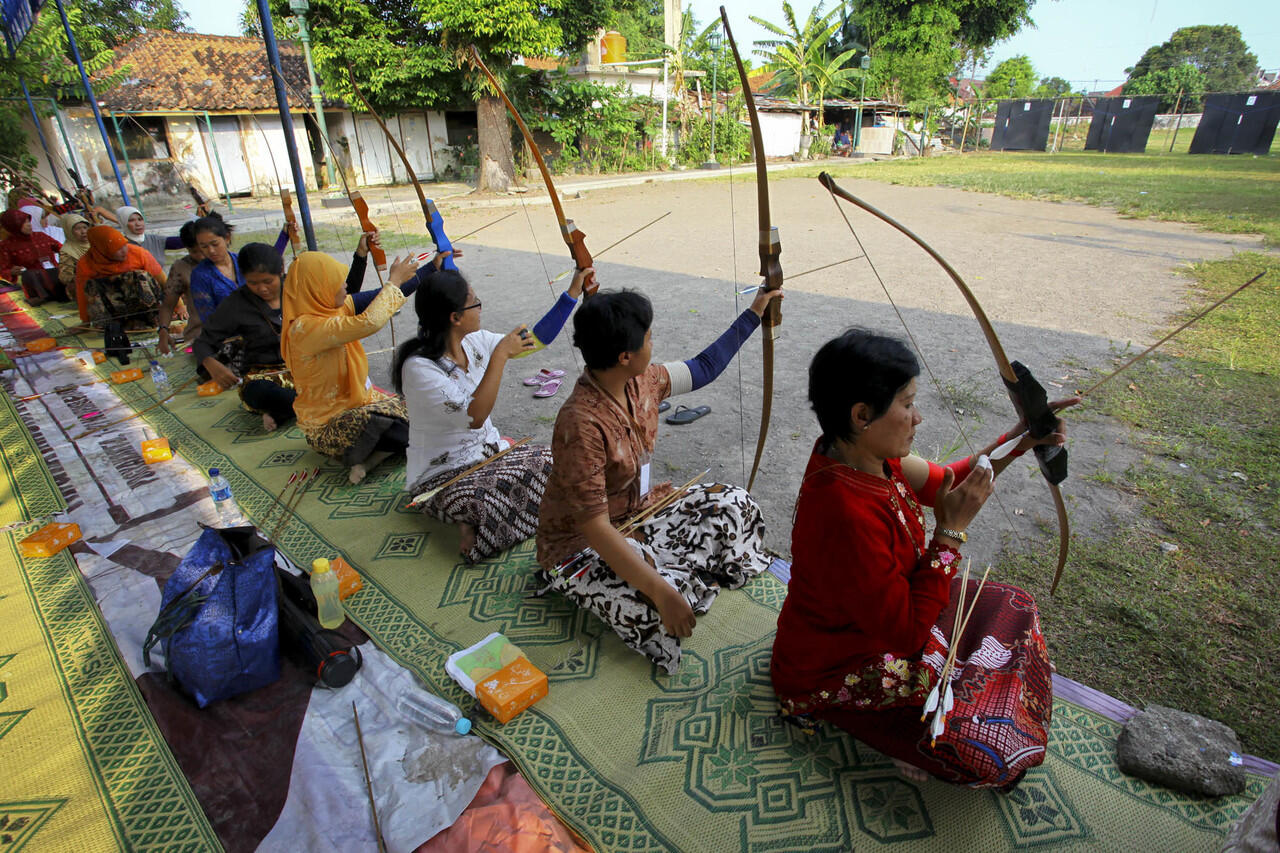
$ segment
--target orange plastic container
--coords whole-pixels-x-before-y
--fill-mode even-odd
[[[527,658],[519,657],[476,685],[476,695],[482,706],[501,723],[505,723],[548,694],[548,680],[546,675],[535,667]]]
[[[142,379],[143,373],[140,368],[132,367],[123,370],[115,371],[110,374],[111,380],[116,384],[122,384]]]
[[[21,541],[19,547],[22,556],[29,558],[46,558],[54,555],[82,538],[79,526],[73,523],[54,522],[44,526]]]
[[[340,555],[330,559],[330,567],[335,573],[339,581],[339,600],[344,600],[362,589],[363,583],[361,576]]]
[[[608,31],[601,41],[602,61],[606,63],[622,62],[626,60],[627,44],[627,39],[618,32],[614,31]]]
[[[223,388],[216,380],[211,380],[201,384],[197,388],[197,392],[198,396],[203,397],[215,396],[223,392]]]
[[[57,344],[56,340],[51,337],[42,337],[28,342],[27,347],[27,351],[33,353],[40,353],[48,351],[54,348]]]
[[[151,464],[172,459],[172,451],[167,438],[159,438],[143,441],[141,445],[142,457],[147,464]]]
[[[105,353],[101,351],[92,351],[92,357],[94,364],[99,364],[103,363],[108,359]]]

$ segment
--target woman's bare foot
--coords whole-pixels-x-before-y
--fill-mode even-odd
[[[271,433],[277,429],[278,425],[274,419],[268,413],[262,413],[262,422],[264,430]]]
[[[891,758],[895,768],[904,779],[915,782],[925,782],[929,777],[928,772],[923,769],[899,760],[895,758]]]
[[[363,461],[352,466],[349,473],[349,480],[351,484],[356,485],[363,481],[367,474],[392,455],[391,453],[383,451],[376,451],[371,454]]]
[[[460,533],[459,553],[466,556],[476,544],[476,532],[474,526],[464,522],[459,522],[458,526]]]

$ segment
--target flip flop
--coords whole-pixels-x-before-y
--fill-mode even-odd
[[[550,397],[556,394],[561,384],[561,380],[557,377],[543,383],[539,389],[532,394],[536,398],[545,398]]]
[[[538,372],[535,376],[526,378],[522,382],[527,386],[538,386],[543,385],[552,380],[558,379],[565,376],[565,371],[558,369],[548,370],[544,368]]]
[[[669,400],[662,400],[658,407],[658,412],[661,413],[666,411],[670,409],[671,405]]]
[[[711,412],[710,406],[699,406],[690,408],[679,404],[674,413],[666,418],[667,424],[679,425],[691,423]]]

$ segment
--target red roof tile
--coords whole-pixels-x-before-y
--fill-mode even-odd
[[[149,30],[116,49],[114,62],[103,74],[129,65],[124,81],[113,89],[96,91],[98,99],[114,109],[145,111],[188,111],[231,112],[275,109],[278,105],[262,39]],[[309,83],[301,48],[281,40],[278,49],[291,108],[310,108]],[[337,105],[342,102],[326,98],[324,103]]]

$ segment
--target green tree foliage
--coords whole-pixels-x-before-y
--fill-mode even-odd
[[[1034,97],[1043,98],[1057,98],[1072,95],[1072,88],[1068,80],[1055,76],[1042,78],[1033,93]]]
[[[715,132],[716,160],[723,164],[747,162],[751,157],[751,133],[749,127],[742,120],[746,102],[740,95],[735,97],[726,105],[726,111],[717,115]],[[677,156],[680,163],[690,166],[699,165],[710,160],[711,126],[709,119],[691,123],[687,136],[683,140]]]
[[[839,9],[822,15],[822,2],[818,2],[810,11],[803,24],[799,23],[791,3],[782,0],[783,26],[750,15],[750,19],[778,37],[757,41],[753,53],[765,60],[765,67],[776,72],[772,88],[780,93],[794,96],[802,103],[808,104],[816,83],[815,76],[827,43],[840,26],[840,21],[833,20]]]
[[[1160,112],[1171,112],[1176,109],[1198,111],[1202,105],[1202,96],[1207,90],[1206,77],[1198,68],[1188,62],[1175,67],[1151,72],[1140,77],[1131,79],[1124,85],[1123,93],[1127,95],[1161,95],[1159,108]]]
[[[1257,57],[1250,52],[1242,37],[1238,27],[1229,25],[1200,25],[1177,29],[1165,43],[1147,49],[1135,66],[1127,71],[1132,81],[1156,72],[1172,70],[1188,62],[1204,75],[1205,92],[1242,92],[1252,88],[1257,69]]]
[[[109,46],[119,46],[141,33],[143,29],[186,30],[186,14],[174,0],[76,0],[66,4],[70,13],[72,8],[83,10],[85,23],[93,27]],[[57,11],[50,1],[42,17],[59,18]]]
[[[1037,75],[1029,58],[1025,55],[1018,55],[1005,60],[998,64],[987,76],[984,86],[986,96],[993,99],[1016,98],[1026,98],[1032,95],[1037,85]]]

